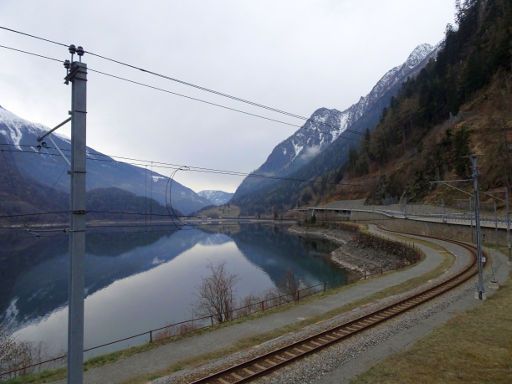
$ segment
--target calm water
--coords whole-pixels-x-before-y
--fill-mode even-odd
[[[292,270],[303,287],[326,281],[330,286],[345,284],[345,273],[328,262],[325,255],[333,249],[332,244],[318,241],[306,240],[288,233],[284,227],[264,225],[227,226],[224,230],[202,229],[122,232],[118,230],[106,232],[92,232],[88,234],[86,259],[85,346],[89,347],[193,317],[197,298],[196,293],[202,277],[208,275],[207,264],[225,262],[227,270],[237,275],[236,296],[240,298],[250,294],[259,295],[281,284],[287,271]],[[49,356],[66,350],[68,245],[66,236],[55,236],[37,239],[28,235],[0,234],[0,322],[14,329],[17,339],[43,344]]]

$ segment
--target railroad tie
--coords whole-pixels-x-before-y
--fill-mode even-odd
[[[303,350],[298,347],[295,347],[294,350],[300,352],[298,353],[303,354],[307,352]]]
[[[231,372],[231,376],[237,380],[239,380],[239,381],[244,379],[244,378],[235,372]]]
[[[258,369],[258,370],[263,371],[267,369],[267,368],[257,363],[255,363],[252,365]]]
[[[255,372],[246,367],[244,367],[243,370],[251,376],[255,375]]]

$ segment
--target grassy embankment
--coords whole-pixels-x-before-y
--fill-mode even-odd
[[[386,359],[352,381],[353,384],[381,383],[386,384],[406,383],[423,384],[439,383],[448,384],[476,383],[503,384],[512,382],[512,283],[509,279],[497,292],[481,305],[455,317],[442,326],[434,330],[430,335],[414,344],[411,348]]]

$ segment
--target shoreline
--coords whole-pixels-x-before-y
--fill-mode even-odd
[[[329,260],[338,267],[359,277],[354,280],[363,279],[373,275],[380,275],[387,272],[396,271],[419,262],[421,258],[413,263],[407,263],[397,255],[374,248],[370,247],[361,247],[354,243],[354,236],[362,231],[354,226],[354,233],[347,230],[318,227],[306,227],[294,225],[287,229],[292,234],[309,238],[327,240],[339,246],[329,254]],[[375,237],[373,234],[369,236]]]

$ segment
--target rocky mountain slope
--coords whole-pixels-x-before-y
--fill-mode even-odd
[[[225,191],[213,190],[204,190],[197,193],[200,196],[207,199],[207,200],[211,202],[212,205],[218,206],[223,205],[227,203],[232,199],[233,193],[223,192]]]
[[[430,181],[442,179],[468,179],[471,175],[469,154],[478,154],[481,189],[494,191],[502,198],[503,188],[510,185],[512,180],[512,165],[510,152],[512,148],[512,52],[510,44],[512,40],[512,3],[508,0],[468,0],[460,6],[457,15],[458,26],[446,28],[446,36],[435,61],[430,62],[418,76],[405,84],[377,126],[351,154],[348,164],[329,174],[322,175],[303,190],[309,193],[309,204],[336,199],[365,198],[374,203],[396,202],[402,198],[412,201],[426,201],[446,204],[455,203],[458,198],[467,200],[467,196]],[[470,191],[471,183],[458,183],[457,187]],[[328,187],[319,189],[321,182]],[[482,194],[482,201],[488,197]]]
[[[281,177],[288,177],[298,179],[309,179],[344,164],[348,158],[349,148],[357,143],[367,130],[371,130],[378,122],[383,111],[387,107],[402,85],[407,79],[416,75],[436,53],[436,49],[428,44],[422,44],[415,48],[404,63],[388,71],[377,83],[368,94],[343,112],[333,109],[319,108],[297,132],[275,147],[265,163],[253,173]],[[233,197],[232,202],[239,205],[245,213],[260,213],[273,207],[281,208],[297,204],[297,197],[288,194],[292,186],[297,187],[297,182],[248,176],[241,184]]]
[[[52,143],[47,139],[47,147],[37,148],[37,137],[49,129],[45,126],[27,121],[0,107],[0,148],[4,157],[10,159],[2,165],[9,171],[17,173],[26,185],[41,185],[57,194],[67,194],[69,190],[69,179],[67,175],[67,165],[55,149]],[[144,168],[116,160],[88,147],[87,152],[87,190],[111,188],[116,188],[155,200],[161,205],[165,205],[169,198],[168,177],[155,172],[148,167]],[[198,195],[190,189],[176,182],[172,182],[172,206],[185,214],[191,213],[211,204],[208,200]],[[53,135],[54,140],[60,149],[69,155],[70,143],[68,139],[59,135]],[[3,183],[0,187],[0,193],[7,187]],[[34,194],[32,198],[42,204]],[[22,190],[24,186],[17,189]]]

